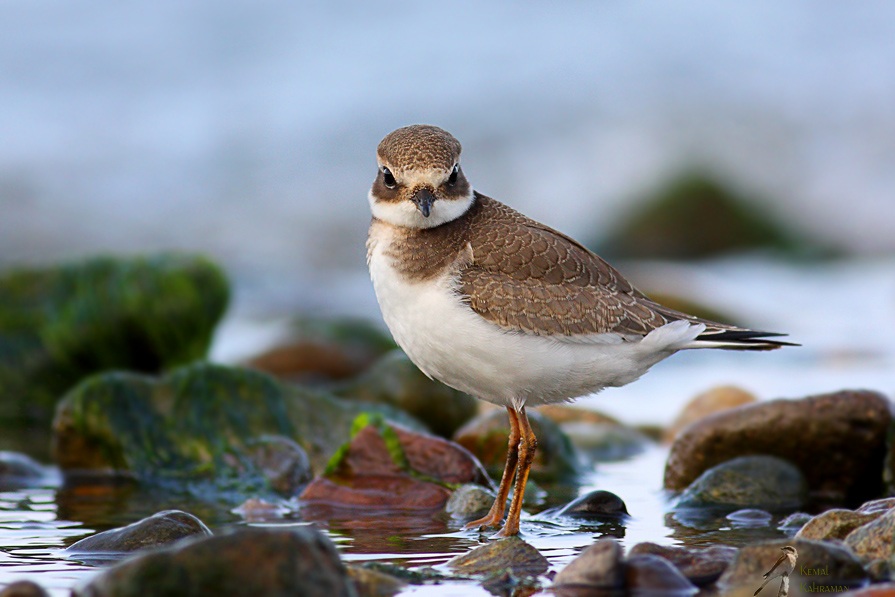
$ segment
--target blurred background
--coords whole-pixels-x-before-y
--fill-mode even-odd
[[[0,267],[67,260],[98,253],[126,254],[169,249],[204,252],[225,265],[234,286],[234,303],[214,349],[218,359],[233,360],[273,342],[276,327],[262,323],[299,313],[379,316],[363,259],[369,215],[366,194],[375,174],[375,146],[392,128],[422,121],[449,129],[464,144],[463,167],[477,189],[609,253],[645,289],[677,294],[728,312],[740,323],[788,332],[806,348],[730,361],[724,356],[681,357],[676,392],[683,396],[714,382],[741,382],[763,395],[797,395],[852,385],[895,391],[892,337],[895,323],[895,4],[883,2],[641,2],[357,2],[299,3],[223,0],[57,3],[44,0],[5,0],[0,12]],[[706,187],[739,200],[740,213],[758,214],[775,229],[770,253],[759,243],[745,251],[639,253],[612,235],[643,216],[641,211],[670,192]],[[702,228],[729,229],[690,207],[684,239]],[[675,378],[650,376],[638,395],[647,395]],[[655,259],[684,256],[686,260],[658,264]]]

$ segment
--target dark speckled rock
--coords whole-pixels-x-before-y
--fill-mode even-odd
[[[895,555],[895,510],[889,510],[871,521],[851,531],[845,538],[845,542],[863,561],[867,562],[878,559],[888,559]]]
[[[505,570],[510,572],[517,577],[536,577],[546,572],[548,568],[548,562],[539,551],[517,536],[490,542],[453,558],[447,562],[447,566],[456,573],[469,576],[493,575],[500,571]]]
[[[86,585],[72,592],[74,597],[203,597],[211,595],[221,597],[301,595],[305,597],[355,597],[356,592],[333,544],[323,533],[311,527],[293,527],[287,530],[249,527],[228,534],[212,537],[142,554],[101,572]]]
[[[699,587],[707,586],[716,581],[728,568],[736,555],[737,549],[732,547],[720,545],[699,549],[680,547],[662,546],[652,543],[640,543],[631,548],[629,556],[650,554],[659,556],[667,560],[677,568],[690,582]]]
[[[802,527],[795,536],[799,538],[815,540],[845,539],[847,535],[857,528],[883,515],[883,512],[878,512],[866,514],[844,509],[832,509],[815,516]]]
[[[724,462],[706,471],[687,487],[676,503],[676,508],[700,508],[709,507],[730,509],[755,508],[774,510],[795,509],[801,507],[807,499],[808,487],[799,469],[785,460],[767,456],[747,456]]]
[[[595,490],[574,500],[562,508],[556,515],[577,518],[601,520],[625,518],[629,515],[626,506],[622,499],[615,494],[604,490]]]
[[[153,515],[124,527],[101,532],[77,541],[65,550],[71,554],[129,552],[171,544],[187,537],[204,536],[212,536],[211,532],[203,522],[191,514],[177,510],[168,510]]]
[[[883,487],[883,465],[886,453],[886,435],[892,419],[890,401],[879,393],[867,391],[843,391],[799,400],[778,400],[749,405],[707,417],[690,426],[679,435],[672,446],[666,465],[664,485],[668,490],[683,490],[705,471],[725,461],[741,456],[763,454],[783,458],[798,466],[807,479],[810,490],[842,502],[859,502],[879,496]]]

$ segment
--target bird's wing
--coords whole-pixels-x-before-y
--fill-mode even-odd
[[[458,290],[474,311],[487,320],[507,330],[542,336],[588,337],[607,333],[627,337],[641,337],[669,322],[683,319],[706,325],[706,332],[749,332],[735,327],[704,320],[666,308],[652,301],[630,284],[619,272],[598,256],[571,238],[524,216],[502,204],[483,196],[477,196],[481,207],[474,216],[482,223],[478,228],[481,233],[470,236],[472,259],[460,270]]]
[[[786,554],[782,554],[778,559],[773,566],[768,572],[763,575],[763,578],[768,578],[786,558]]]

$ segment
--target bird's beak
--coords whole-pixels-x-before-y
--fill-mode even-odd
[[[415,191],[411,198],[411,200],[416,206],[422,215],[427,218],[430,214],[432,205],[436,199],[433,193],[429,190],[425,188],[422,188]]]

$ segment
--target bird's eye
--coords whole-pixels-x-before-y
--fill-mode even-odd
[[[458,165],[455,165],[452,172],[449,177],[447,181],[447,184],[451,186],[455,184],[457,182],[459,167]]]
[[[395,188],[397,184],[396,180],[393,175],[388,168],[383,167],[382,171],[383,175],[383,180],[386,187],[391,188]]]

